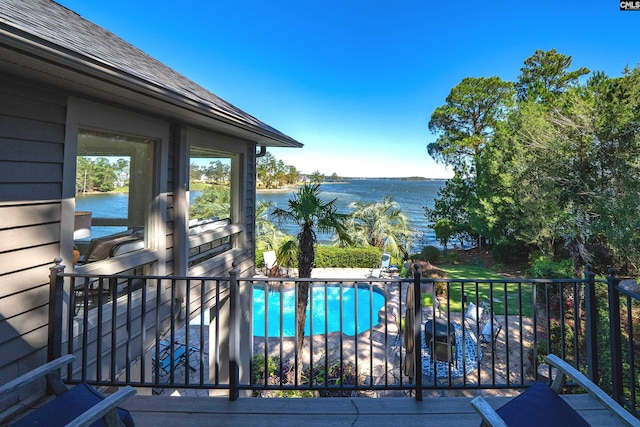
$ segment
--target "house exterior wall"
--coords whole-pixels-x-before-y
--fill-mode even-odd
[[[145,234],[146,247],[152,249],[157,260],[151,274],[181,274],[220,275],[228,272],[234,262],[243,273],[251,272],[254,267],[254,232],[255,200],[255,143],[212,130],[185,124],[171,118],[136,110],[135,106],[118,105],[86,97],[79,93],[0,72],[0,384],[5,382],[43,363],[46,358],[49,286],[49,271],[55,257],[61,257],[64,265],[71,266],[75,201],[75,177],[78,131],[83,128],[122,132],[152,138],[156,141],[154,167],[153,200]],[[189,166],[185,144],[204,144],[218,150],[238,154],[232,181],[235,194],[232,211],[234,231],[232,249],[217,256],[191,270],[186,269],[182,252],[187,241],[184,235],[185,207],[177,207],[175,189],[187,184]],[[181,255],[182,261],[173,260]]]
[[[46,356],[49,291],[48,280],[50,267],[54,258],[60,255],[60,230],[62,214],[62,198],[66,109],[66,96],[50,88],[44,88],[10,76],[0,75],[0,384],[39,365]]]

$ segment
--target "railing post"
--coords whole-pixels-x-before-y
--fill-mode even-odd
[[[47,360],[51,361],[61,356],[62,343],[63,315],[64,279],[60,274],[64,273],[65,266],[61,265],[62,259],[58,257],[54,259],[55,266],[50,267],[49,311],[48,326],[48,337]]]
[[[612,396],[615,401],[620,402],[622,397],[622,358],[621,347],[620,324],[620,313],[619,292],[617,288],[619,281],[615,276],[615,268],[610,268],[607,278],[608,290],[609,313],[610,333],[611,365]]]
[[[230,288],[230,295],[229,318],[228,324],[229,326],[229,400],[234,401],[239,397],[239,389],[238,391],[239,379],[240,351],[240,299],[239,284],[237,278],[238,272],[236,268],[236,264],[234,261],[232,270],[230,272],[230,278],[229,282]]]
[[[415,380],[415,393],[417,401],[422,401],[422,352],[421,333],[420,328],[422,319],[421,298],[420,273],[418,265],[414,264],[414,271],[414,320],[413,324],[414,328],[413,332],[414,336],[414,355],[415,371],[416,375]]]
[[[585,284],[586,288],[585,295],[586,325],[586,344],[588,368],[588,376],[595,384],[599,384],[598,349],[597,337],[598,329],[598,314],[596,306],[595,283],[595,275],[591,264],[587,264],[585,271]]]

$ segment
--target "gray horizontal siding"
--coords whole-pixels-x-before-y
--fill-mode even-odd
[[[2,155],[0,162],[0,377],[7,373],[21,373],[44,360],[47,337],[49,285],[49,270],[54,258],[60,255],[60,227],[66,111],[66,96],[46,87],[32,84],[17,77],[0,74],[0,148]]]
[[[0,229],[17,228],[42,224],[47,223],[60,221],[60,215],[59,202],[50,202],[46,203],[12,206],[0,206]]]
[[[0,79],[0,149],[3,153],[0,163],[0,202],[46,200],[60,199],[62,192],[62,183],[66,106],[66,97],[45,88],[35,87],[12,76],[2,75]]]

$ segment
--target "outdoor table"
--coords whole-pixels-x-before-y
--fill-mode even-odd
[[[446,319],[435,317],[435,341],[440,342],[447,343],[451,346],[455,344],[455,329],[454,324],[446,321]],[[434,332],[433,319],[429,319],[424,326],[425,338],[425,342],[428,348],[429,347]]]

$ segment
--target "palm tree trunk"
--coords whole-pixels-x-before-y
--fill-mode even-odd
[[[298,384],[301,384],[303,367],[302,358],[304,343],[304,332],[306,320],[306,309],[309,297],[309,282],[300,282],[298,290],[297,315],[298,320],[297,329],[297,354],[298,352],[296,367],[296,376]]]
[[[315,240],[315,234],[310,224],[304,224],[299,236],[299,243],[300,245],[298,258],[299,278],[310,278],[315,258],[314,246]],[[302,378],[302,365],[301,361],[304,344],[304,329],[306,321],[306,310],[308,303],[310,286],[309,282],[300,282],[298,290],[297,317],[298,322],[297,329],[298,362],[296,365],[296,375],[299,385]]]

